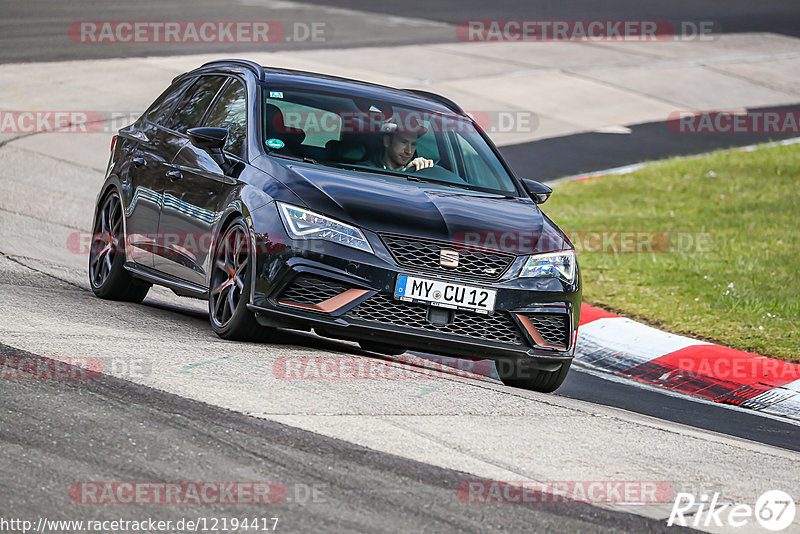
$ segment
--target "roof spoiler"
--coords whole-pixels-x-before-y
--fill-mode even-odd
[[[208,67],[219,66],[236,66],[243,67],[251,71],[257,78],[261,82],[266,81],[266,75],[263,67],[257,63],[248,60],[238,59],[222,59],[220,60],[216,60],[205,63],[197,69],[194,69],[192,72]],[[185,75],[183,74],[177,76],[173,79],[173,83],[181,77]]]

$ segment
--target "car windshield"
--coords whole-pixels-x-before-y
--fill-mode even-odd
[[[341,93],[334,93],[287,87],[266,87],[264,91],[264,146],[274,155],[301,158],[321,164],[379,174],[401,176],[411,180],[439,183],[446,186],[517,196],[515,183],[494,152],[469,119],[452,114],[410,107],[384,100],[373,100]],[[418,168],[412,161],[422,157],[424,168]]]

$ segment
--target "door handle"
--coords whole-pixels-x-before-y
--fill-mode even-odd
[[[146,160],[142,157],[133,157],[132,161],[135,167],[137,167],[146,166]]]
[[[170,180],[172,182],[182,179],[183,175],[182,174],[179,170],[171,170],[166,173],[166,175]]]

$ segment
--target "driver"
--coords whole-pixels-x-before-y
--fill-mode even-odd
[[[396,123],[389,119],[381,125],[383,148],[382,152],[366,163],[382,169],[397,171],[417,171],[435,166],[433,160],[421,157],[412,158],[416,151],[418,137],[427,131],[419,122],[415,122],[414,126],[406,130],[401,131]]]

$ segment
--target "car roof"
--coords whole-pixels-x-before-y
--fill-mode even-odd
[[[208,62],[200,67],[176,77],[172,83],[186,76],[208,72],[219,72],[238,73],[251,72],[259,82],[278,87],[299,87],[311,89],[327,89],[369,99],[389,99],[398,104],[421,108],[444,113],[466,116],[465,112],[456,104],[443,96],[424,91],[407,89],[399,89],[372,83],[318,73],[274,67],[264,67],[254,62],[244,60],[233,59]]]

